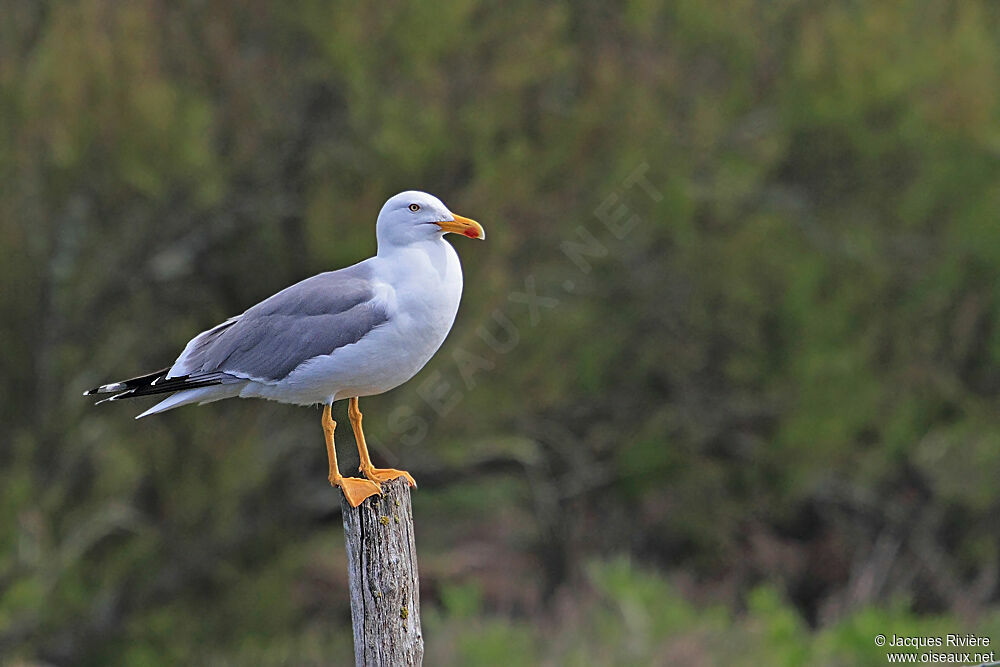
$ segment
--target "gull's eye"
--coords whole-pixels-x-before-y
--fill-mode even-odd
[[[409,207],[408,207],[410,211],[415,212],[419,211],[421,207],[418,204],[414,203],[409,205]]]

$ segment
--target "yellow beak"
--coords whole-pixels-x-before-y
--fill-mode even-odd
[[[476,221],[456,214],[453,220],[444,221],[440,221],[436,223],[444,232],[452,232],[462,234],[470,238],[479,239],[485,239],[485,232],[481,225]]]

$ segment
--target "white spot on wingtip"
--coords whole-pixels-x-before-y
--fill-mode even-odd
[[[99,386],[96,390],[92,390],[84,393],[84,395],[107,393],[121,391],[127,388],[125,384],[120,382],[118,383],[112,383]]]

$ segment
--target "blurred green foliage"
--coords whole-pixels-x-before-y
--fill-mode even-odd
[[[996,632],[1000,576],[998,393],[1000,385],[1000,7],[990,2],[823,3],[749,0],[548,4],[462,1],[374,5],[306,0],[275,2],[5,2],[0,37],[0,422],[0,658],[58,664],[341,663],[351,644],[337,494],[327,487],[318,412],[258,402],[229,402],[133,423],[142,406],[92,406],[78,394],[90,385],[168,365],[190,336],[298,279],[372,254],[374,216],[385,198],[404,188],[424,188],[485,225],[487,244],[458,242],[467,286],[457,326],[439,355],[413,382],[363,405],[378,460],[413,471],[429,664],[883,664],[871,643],[874,633]]]
[[[856,611],[813,633],[795,610],[770,586],[755,587],[747,596],[746,608],[738,615],[719,605],[693,606],[660,576],[637,568],[625,559],[590,564],[586,581],[591,594],[561,615],[557,623],[495,618],[475,608],[451,606],[446,597],[442,613],[434,612],[427,621],[427,630],[448,638],[447,651],[433,652],[427,659],[435,664],[490,665],[762,665],[788,666],[811,665],[873,666],[886,664],[886,649],[875,649],[874,636],[888,628],[902,628],[908,636],[941,637],[955,632],[954,620],[913,615],[901,604]],[[1000,616],[993,612],[972,624],[966,623],[962,632],[976,632],[980,636],[995,636],[1000,630]],[[919,654],[918,649],[906,648],[902,652]]]

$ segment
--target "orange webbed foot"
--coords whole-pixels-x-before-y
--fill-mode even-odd
[[[377,483],[382,482],[387,482],[401,477],[405,478],[410,486],[415,488],[417,485],[411,474],[406,471],[390,468],[372,468],[362,469],[361,471],[367,479]]]
[[[339,483],[331,481],[331,485],[339,486],[342,490],[346,499],[351,506],[356,508],[366,499],[375,495],[381,495],[381,489],[376,482],[365,479],[350,477],[342,477]]]

